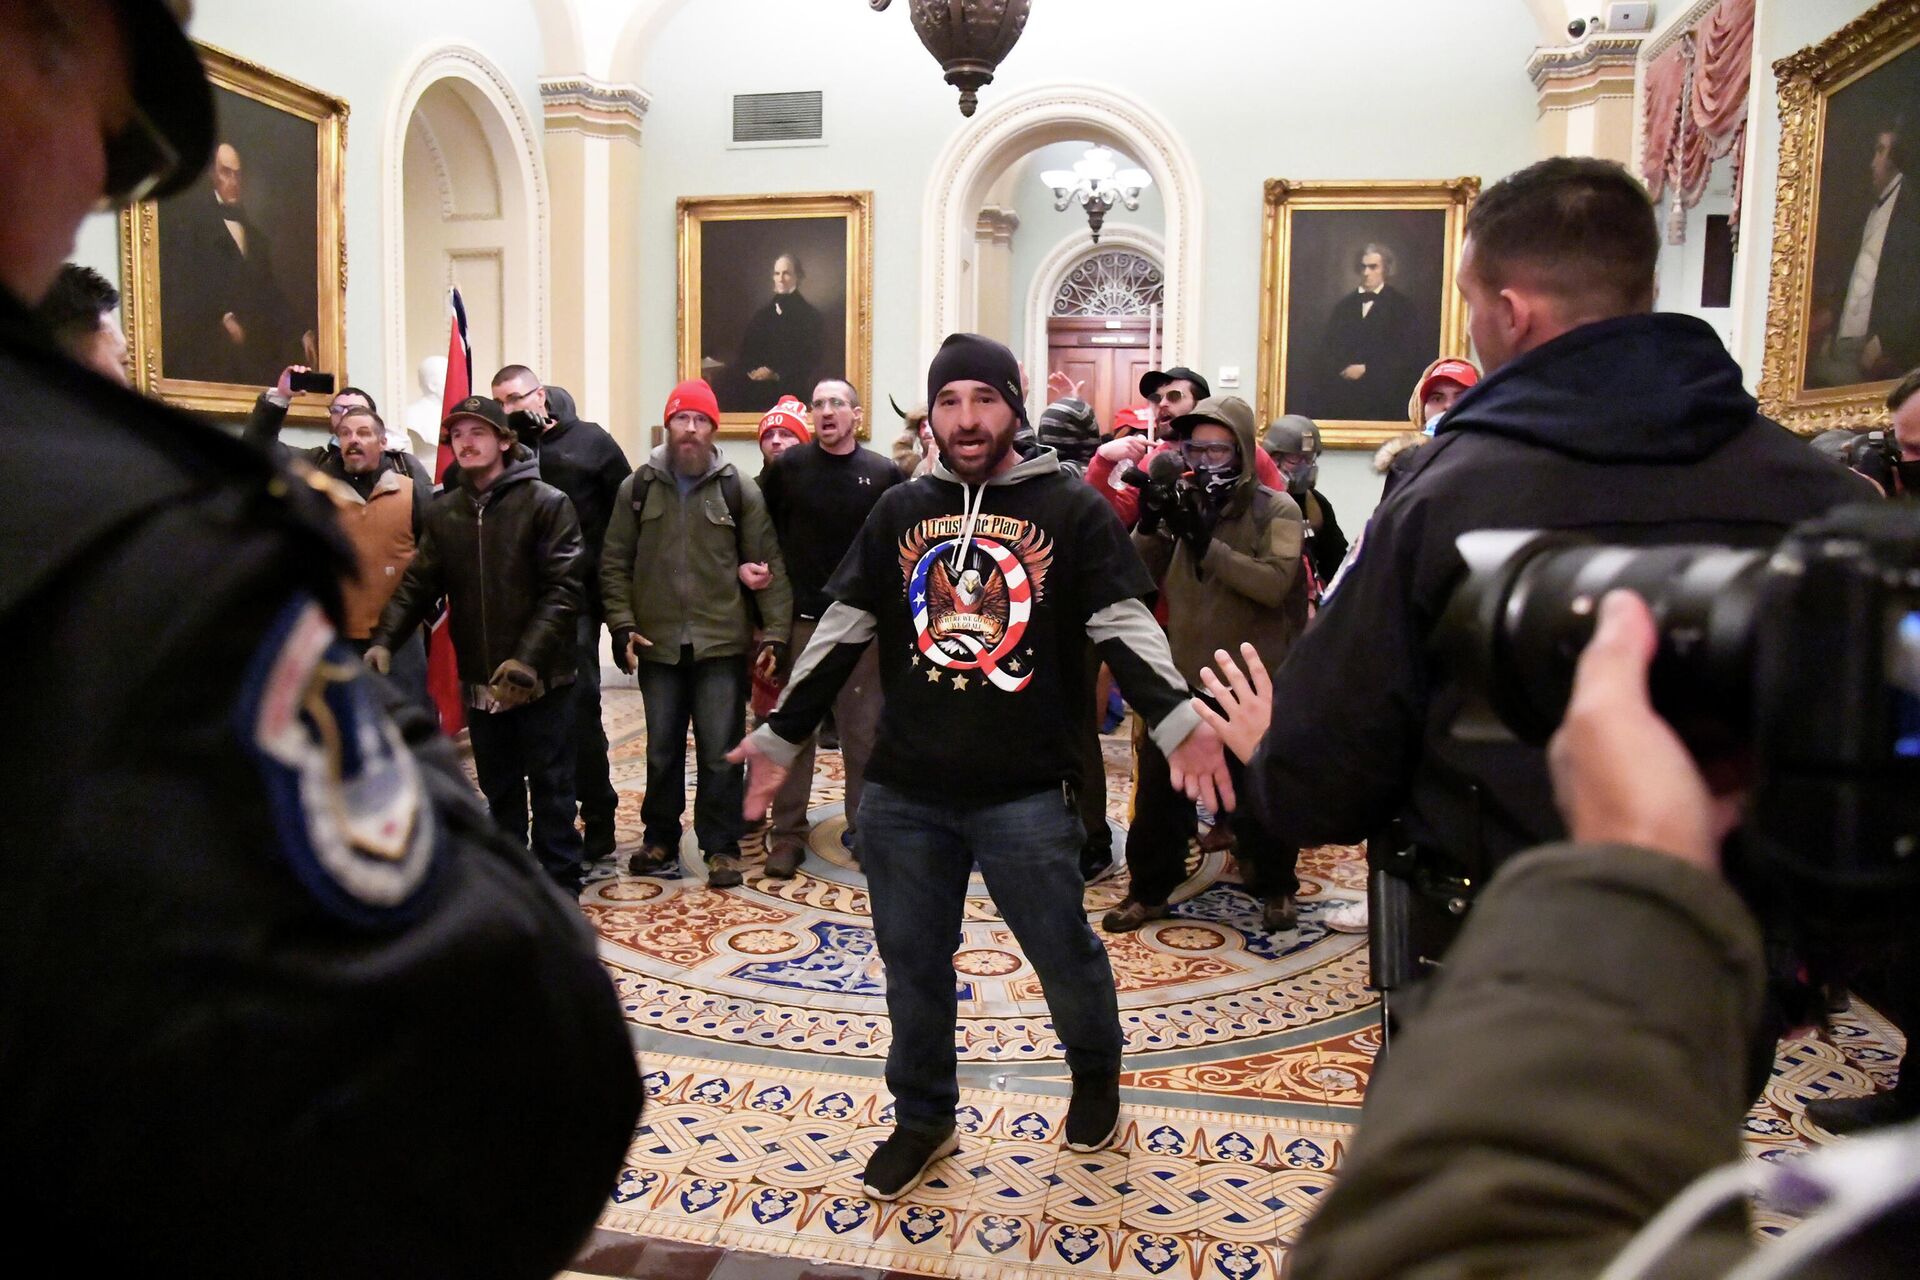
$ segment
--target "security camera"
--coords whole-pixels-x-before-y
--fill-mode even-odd
[[[1569,37],[1575,40],[1582,38],[1586,34],[1588,27],[1588,22],[1584,19],[1575,18],[1568,23],[1567,30]]]

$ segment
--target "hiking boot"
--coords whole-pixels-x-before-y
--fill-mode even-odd
[[[720,889],[739,886],[743,883],[742,862],[736,852],[715,853],[706,858],[708,869],[707,883],[710,888]]]
[[[660,844],[646,842],[629,857],[627,868],[629,874],[638,875],[658,874],[675,866],[678,860],[676,851]]]
[[[1262,904],[1261,920],[1263,930],[1270,933],[1291,930],[1297,927],[1297,904],[1293,894],[1285,894],[1266,898]]]
[[[869,1158],[862,1181],[865,1194],[882,1201],[894,1201],[918,1185],[931,1165],[958,1148],[957,1132],[951,1126],[943,1132],[931,1132],[897,1127]]]
[[[805,855],[802,847],[794,844],[781,844],[770,850],[765,861],[765,872],[769,877],[777,879],[792,879]]]
[[[1886,1091],[1860,1097],[1820,1099],[1806,1104],[1806,1115],[1809,1120],[1830,1133],[1842,1135],[1899,1124],[1920,1115],[1920,1102],[1900,1097],[1895,1091]],[[1902,1070],[1908,1069],[1903,1062]]]
[[[1065,1139],[1069,1150],[1083,1153],[1101,1150],[1110,1145],[1118,1131],[1120,1102],[1117,1076],[1108,1075],[1083,1081],[1075,1078],[1065,1125]]]
[[[1367,899],[1362,899],[1355,901],[1342,902],[1320,913],[1319,921],[1326,928],[1333,931],[1351,934],[1366,934],[1369,930],[1369,913]]]
[[[1109,933],[1122,933],[1135,931],[1149,921],[1166,917],[1169,909],[1165,903],[1149,905],[1128,897],[1117,907],[1106,914],[1101,923],[1102,930]]]

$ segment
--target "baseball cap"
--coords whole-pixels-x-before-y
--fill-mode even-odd
[[[206,167],[214,146],[215,116],[213,93],[203,65],[184,28],[192,12],[191,0],[113,0],[122,19],[130,58],[130,86],[136,110],[135,120],[107,141],[106,197],[115,204],[172,195],[189,186]]]
[[[1176,366],[1166,370],[1153,370],[1142,375],[1139,384],[1140,395],[1150,399],[1154,393],[1172,381],[1187,380],[1194,386],[1197,400],[1205,400],[1211,396],[1210,385],[1204,377],[1191,369],[1181,366]]]
[[[442,434],[446,435],[455,421],[464,418],[477,419],[489,423],[499,435],[510,437],[514,435],[503,405],[498,400],[482,396],[471,396],[456,405],[442,420]]]
[[[1459,359],[1445,359],[1435,363],[1421,382],[1415,399],[1424,400],[1434,382],[1451,380],[1465,390],[1474,387],[1480,379],[1480,372],[1470,361]]]

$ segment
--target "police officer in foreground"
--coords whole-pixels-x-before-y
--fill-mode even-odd
[[[262,452],[79,368],[47,344],[28,319],[92,207],[180,189],[204,166],[212,143],[212,95],[171,0],[0,0],[0,43],[11,55],[0,89],[0,280],[0,400],[6,412],[0,547],[0,646],[8,676],[0,764],[15,791],[0,825],[0,1227],[20,1255],[84,1254],[90,1273],[153,1267],[205,1276],[550,1276],[590,1229],[618,1169],[639,1108],[636,1074],[625,1029],[587,927],[525,852],[495,832],[443,739],[364,671],[334,635],[344,548],[317,493],[274,469]]]

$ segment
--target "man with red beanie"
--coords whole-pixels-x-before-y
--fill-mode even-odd
[[[792,601],[785,568],[758,486],[743,484],[735,467],[720,456],[714,442],[720,412],[709,384],[692,379],[675,387],[664,408],[666,439],[622,486],[615,500],[601,561],[601,588],[617,666],[636,676],[645,704],[648,747],[643,846],[630,860],[629,870],[640,875],[677,864],[684,808],[685,740],[690,721],[694,730],[698,767],[694,827],[711,886],[724,889],[743,882],[738,848],[743,832],[740,769],[725,759],[744,731],[749,652],[755,651],[756,614],[761,635],[755,665],[778,666],[789,635]],[[764,585],[748,588],[739,573],[743,564],[765,564]]]
[[[806,408],[796,397],[784,397],[761,417],[758,427],[758,444],[763,460],[763,468],[756,482],[764,485],[767,470],[778,456],[794,446],[807,443],[812,439],[806,416]]]

